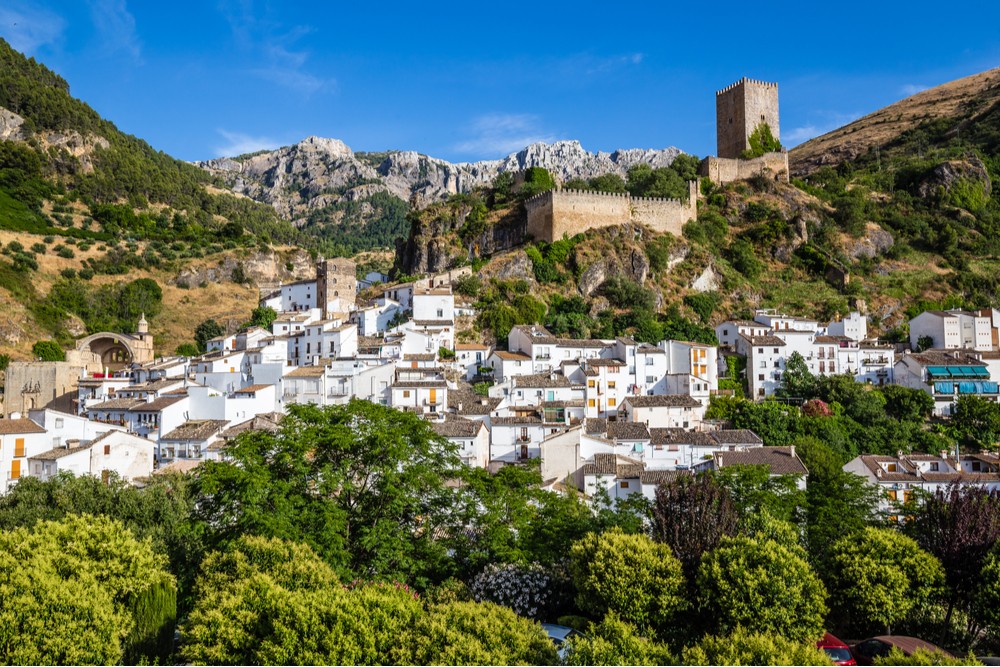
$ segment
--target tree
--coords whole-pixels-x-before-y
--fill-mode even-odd
[[[927,497],[917,509],[907,529],[921,547],[937,557],[944,569],[948,589],[946,598],[948,607],[941,643],[946,645],[952,614],[955,608],[966,610],[974,598],[980,583],[980,575],[990,551],[1000,539],[1000,495],[981,488],[960,486],[957,481],[944,490]]]
[[[198,581],[196,603],[182,630],[181,656],[188,662],[216,664],[394,664],[400,635],[413,624],[422,609],[416,595],[406,587],[388,584],[341,586],[334,571],[307,546],[277,539],[244,537],[232,543],[225,552],[214,552],[205,559]]]
[[[474,599],[479,602],[491,602],[510,608],[518,615],[541,620],[549,617],[560,608],[566,586],[557,573],[536,563],[528,565],[510,563],[501,565],[494,563],[475,576],[469,584],[469,589]]]
[[[683,650],[681,664],[686,665],[827,665],[831,664],[830,660],[821,649],[816,648],[815,644],[790,640],[767,632],[754,632],[738,627],[731,634],[715,636],[709,634],[692,646]]]
[[[530,167],[524,171],[524,181],[520,192],[523,197],[527,198],[554,188],[555,182],[550,172],[546,169],[542,167]]]
[[[567,643],[567,649],[562,661],[566,665],[663,665],[676,664],[676,660],[669,650],[668,646],[641,636],[634,626],[621,620],[615,612],[609,612],[602,622],[591,626],[586,634],[571,637]]]
[[[591,533],[575,544],[570,551],[570,573],[578,592],[577,603],[581,609],[600,618],[612,610],[623,620],[639,627],[661,631],[666,630],[671,620],[687,605],[683,596],[684,582],[681,565],[667,545],[656,543],[644,535],[629,535],[616,528],[601,535]]]
[[[251,327],[256,326],[270,331],[272,323],[277,319],[277,312],[272,308],[268,306],[258,306],[252,312],[250,320],[244,324],[244,327]]]
[[[952,419],[952,427],[957,437],[967,444],[980,448],[987,449],[994,449],[1000,439],[1000,406],[993,402],[976,396],[964,395],[959,397],[955,404]]]
[[[215,320],[210,318],[203,321],[199,324],[195,331],[194,337],[199,350],[203,353],[207,348],[207,342],[213,338],[224,335],[226,330]]]
[[[409,632],[404,633],[398,642],[401,649],[397,664],[429,665],[436,664],[463,665],[516,665],[557,665],[558,659],[552,642],[538,623],[518,616],[511,610],[491,603],[453,602],[433,606],[416,620]]]
[[[165,571],[165,558],[154,553],[148,543],[137,541],[121,523],[103,517],[71,516],[59,521],[42,521],[33,526],[0,533],[0,619],[0,660],[7,664],[116,664],[124,660],[134,663],[144,659],[166,658],[166,652],[160,651],[165,637],[168,649],[176,610],[176,590],[173,577]]]
[[[33,356],[42,361],[65,361],[65,352],[59,344],[51,340],[43,340],[35,342],[32,348],[32,352]]]
[[[783,521],[797,521],[805,504],[805,492],[798,488],[798,478],[793,475],[772,476],[770,468],[764,465],[735,465],[722,468],[715,472],[718,482],[730,492],[735,509],[743,519],[764,511],[772,516]]]
[[[194,357],[200,355],[201,351],[196,344],[190,343],[182,343],[175,348],[175,355],[179,356]]]
[[[438,435],[418,416],[357,399],[340,406],[291,405],[278,433],[248,431],[240,435],[228,451],[229,462],[203,462],[195,481],[197,508],[195,516],[210,548],[224,545],[245,534],[291,539],[309,544],[346,579],[388,577],[425,582],[425,577],[447,577],[451,562],[441,536],[456,532],[454,505],[458,491],[445,484],[457,476],[461,465],[455,445]]]
[[[918,608],[936,592],[943,578],[941,564],[931,555],[920,548],[915,541],[891,529],[868,527],[857,533],[848,535],[833,543],[829,560],[831,599],[834,613],[838,615],[840,624],[860,632],[859,636],[882,632],[891,634],[892,626],[907,618],[911,611]]]
[[[781,151],[782,147],[780,143],[774,136],[769,124],[765,122],[760,122],[755,128],[748,139],[749,148],[741,153],[741,157],[745,159],[759,157],[767,153]]]
[[[954,657],[942,651],[930,651],[924,648],[917,648],[910,655],[906,655],[899,649],[894,646],[887,655],[875,657],[873,661],[874,665],[891,665],[895,666],[912,665],[980,665],[984,664],[970,654],[967,658]]]
[[[919,389],[913,389],[899,385],[889,384],[878,389],[885,399],[885,413],[899,421],[922,422],[930,416],[934,407],[934,398],[928,393]]]
[[[735,632],[740,625],[748,631],[776,635],[798,641],[814,641],[821,636],[826,612],[826,590],[819,578],[806,562],[802,548],[787,546],[773,540],[742,537],[726,537],[719,547],[704,556],[697,575],[697,601],[702,614],[711,621],[716,631],[724,633]]]
[[[682,475],[657,487],[653,512],[652,536],[658,541],[667,544],[682,564],[685,573],[692,581],[703,554],[715,548],[723,537],[735,534],[738,527],[739,517],[728,490],[717,482],[715,476],[704,474],[698,476]]]
[[[990,636],[994,639],[1000,637],[1000,546],[995,546],[984,560],[980,578],[980,585],[971,602],[970,616],[980,628],[985,628]]]
[[[856,534],[875,521],[879,490],[868,484],[862,477],[842,470],[843,461],[827,444],[815,438],[805,437],[795,441],[796,452],[809,472],[805,506],[807,550],[816,569],[822,574],[828,571],[827,562],[830,555],[830,545],[839,538]]]
[[[790,397],[802,400],[807,400],[815,396],[817,387],[817,380],[810,370],[801,354],[796,351],[789,356],[786,362],[784,371],[782,375],[780,392],[782,396]]]

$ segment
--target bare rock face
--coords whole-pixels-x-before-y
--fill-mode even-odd
[[[985,194],[988,198],[991,192],[991,180],[985,166],[978,157],[974,156],[963,160],[953,160],[944,162],[936,166],[928,176],[919,184],[917,189],[920,196],[926,198],[934,196],[941,190],[950,191],[956,183],[963,180],[972,181],[982,185]]]
[[[383,153],[355,153],[340,140],[309,137],[298,144],[244,156],[219,158],[196,163],[201,167],[223,178],[233,191],[270,205],[283,217],[301,225],[310,213],[336,202],[364,199],[377,192],[385,192],[403,200],[425,205],[491,183],[499,173],[521,171],[530,167],[545,167],[560,181],[576,178],[588,178],[608,173],[624,174],[633,165],[646,162],[654,167],[668,166],[681,151],[673,147],[661,150],[635,149],[590,153],[576,141],[562,141],[551,144],[536,143],[503,159],[456,164],[410,151],[391,151]]]
[[[859,239],[853,240],[845,244],[845,253],[853,259],[870,258],[885,254],[895,244],[892,234],[875,224],[869,223],[864,236]]]
[[[24,139],[23,133],[21,129],[24,121],[22,117],[4,108],[0,107],[0,140],[7,141],[14,141]]]
[[[710,263],[702,272],[691,284],[691,289],[698,292],[708,292],[718,290],[721,285],[721,279]]]
[[[231,282],[242,275],[245,280],[259,287],[266,288],[277,287],[280,283],[311,278],[315,276],[315,266],[309,254],[303,250],[299,250],[289,256],[284,256],[272,250],[264,252],[258,251],[243,256],[228,254],[213,263],[199,266],[189,266],[180,271],[172,282],[175,284],[196,287],[204,283],[216,283]]]
[[[530,259],[525,252],[520,250],[510,254],[508,258],[504,262],[495,264],[488,269],[484,267],[480,274],[485,278],[493,277],[502,280],[524,280],[534,284],[535,282],[533,265]]]

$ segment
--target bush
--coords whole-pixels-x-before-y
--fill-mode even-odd
[[[670,653],[667,645],[655,642],[640,636],[635,627],[623,621],[612,612],[599,624],[593,625],[585,635],[578,635],[570,638],[563,663],[567,665],[664,665],[677,664],[675,658]]]
[[[59,344],[51,340],[37,341],[32,347],[32,354],[42,361],[65,361],[65,353]]]
[[[57,250],[58,256],[65,259],[72,259],[75,255],[74,251],[70,248],[63,246]]]
[[[562,601],[559,594],[564,585],[553,573],[537,563],[526,565],[510,563],[506,564],[492,564],[474,577],[469,586],[470,591],[477,602],[490,602],[510,608],[519,615],[531,618],[542,619],[549,617],[550,612],[557,608]]]
[[[681,664],[688,665],[828,665],[832,663],[823,651],[811,643],[791,641],[769,633],[752,633],[742,628],[737,628],[728,636],[706,636],[692,646],[683,650]]]

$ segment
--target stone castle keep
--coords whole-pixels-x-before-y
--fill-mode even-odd
[[[697,217],[698,182],[690,181],[687,200],[632,197],[628,194],[556,189],[538,194],[526,201],[528,235],[537,240],[551,242],[593,229],[632,223],[643,224],[658,232],[666,232],[680,236],[683,224]],[[789,172],[787,152],[783,150],[748,159],[740,157],[750,146],[750,137],[759,126],[767,123],[775,139],[780,140],[777,84],[744,78],[716,92],[717,157],[711,156],[704,159],[699,167],[699,174],[721,184],[765,174],[787,182]]]
[[[716,92],[717,157],[707,157],[700,165],[699,174],[719,184],[745,179],[762,174],[770,174],[779,179],[787,182],[789,170],[787,151],[767,153],[757,158],[741,159],[742,153],[750,148],[750,137],[758,126],[766,123],[770,128],[774,138],[780,140],[780,121],[778,107],[778,84],[744,78]]]

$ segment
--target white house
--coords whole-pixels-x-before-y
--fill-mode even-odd
[[[928,392],[935,400],[934,414],[945,416],[950,415],[959,396],[965,395],[974,396],[995,402],[1000,398],[1000,387],[997,382],[992,380],[988,366],[976,352],[931,350],[920,353],[904,354],[896,362],[894,368],[895,384]]]
[[[1000,312],[995,309],[985,309],[975,312],[956,309],[945,311],[925,311],[909,321],[911,349],[917,350],[921,338],[931,339],[930,349],[966,349],[980,351],[994,351],[1000,349],[998,342],[998,326],[1000,326]]]
[[[150,476],[154,467],[154,444],[148,440],[125,432],[110,430],[90,441],[68,441],[61,445],[32,455],[28,457],[29,474],[44,481],[64,471],[78,476],[91,475],[107,481],[112,473],[127,481],[133,481]]]

